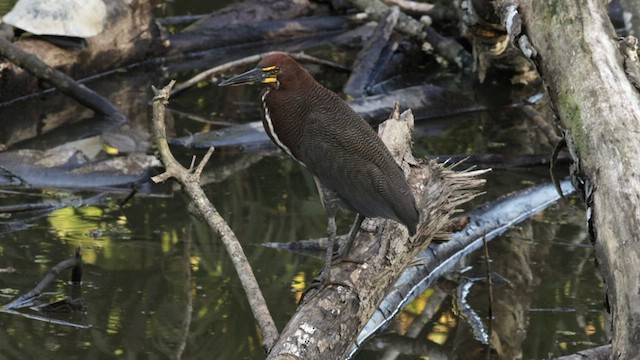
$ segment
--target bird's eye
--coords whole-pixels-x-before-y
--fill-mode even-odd
[[[270,66],[262,69],[263,72],[267,72],[268,73],[271,75],[275,75],[279,73],[280,71],[280,67],[278,66]]]

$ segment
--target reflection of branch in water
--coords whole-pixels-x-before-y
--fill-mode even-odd
[[[483,243],[484,251],[486,266],[486,277],[488,288],[487,294],[488,298],[488,326],[487,330],[488,334],[488,339],[486,353],[487,359],[490,359],[491,353],[491,343],[493,319],[493,288],[491,264],[491,259],[489,254],[488,243],[487,239],[483,235]]]
[[[470,327],[476,340],[477,340],[483,344],[489,344],[489,336],[485,329],[480,317],[466,300],[466,298],[469,293],[470,289],[474,282],[470,280],[465,280],[457,287],[456,297],[458,310],[461,318],[465,319]]]
[[[187,225],[183,249],[183,269],[185,277],[184,282],[184,291],[186,302],[184,311],[184,315],[178,339],[178,345],[175,354],[174,359],[181,359],[186,345],[192,318],[193,306],[192,279],[190,257],[191,259],[191,247],[193,232],[193,224]]]
[[[36,286],[31,290],[8,304],[2,306],[1,310],[4,311],[31,306],[36,299],[40,296],[45,288],[63,271],[68,268],[72,268],[72,283],[81,283],[81,268],[82,260],[80,252],[80,247],[77,247],[75,257],[62,261],[54,266]]]
[[[48,323],[67,326],[79,328],[84,329],[88,329],[92,327],[89,325],[79,324],[53,318],[37,315],[24,313],[13,310],[7,309],[0,309],[0,312],[9,314],[13,315],[17,315],[29,319],[36,320]]]
[[[433,292],[429,297],[426,305],[420,315],[413,320],[405,332],[404,337],[413,339],[417,339],[427,323],[432,320],[435,314],[449,294],[437,286],[433,288]],[[394,347],[390,347],[380,358],[382,360],[394,360],[402,354],[400,350]],[[437,351],[439,351],[435,343],[429,343],[429,355],[434,358]],[[375,343],[376,338],[369,340]]]
[[[29,203],[0,206],[0,213],[9,213],[26,212],[47,210],[47,213],[59,209],[71,206],[76,207],[99,204],[105,200],[107,196],[107,193],[102,193],[87,199],[75,199],[70,201],[64,202],[38,203]]]
[[[72,268],[72,275],[71,282],[78,285],[81,281],[82,272],[81,268],[82,260],[79,246],[74,257],[60,262],[54,266],[40,282],[30,291],[10,303],[0,307],[0,312],[24,317],[29,319],[41,321],[48,323],[56,324],[85,329],[91,328],[90,325],[79,324],[44,316],[19,312],[14,309],[27,307],[33,305],[33,302],[41,295],[43,291],[60,273],[68,268]],[[82,301],[66,299],[61,302],[46,305],[40,308],[34,308],[34,310],[52,310],[47,308],[49,306],[63,303],[65,304],[82,306],[84,304]]]

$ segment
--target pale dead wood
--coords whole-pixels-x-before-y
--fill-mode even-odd
[[[86,39],[88,46],[80,49],[61,48],[37,37],[27,37],[17,40],[13,44],[26,53],[33,54],[49,66],[65,73],[71,77],[77,79],[119,67],[140,60],[147,59],[151,55],[158,54],[163,51],[160,41],[160,35],[153,20],[152,12],[154,6],[150,0],[132,0],[128,1],[106,1],[107,11],[107,18],[104,31],[97,35]],[[0,59],[0,67],[2,71],[0,78],[0,101],[7,101],[42,89],[39,80],[17,67],[11,66]]]
[[[391,6],[395,5],[404,11],[407,11],[419,13],[426,13],[434,9],[435,5],[431,4],[407,0],[383,0],[386,4]]]

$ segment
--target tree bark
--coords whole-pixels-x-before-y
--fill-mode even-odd
[[[576,187],[583,193],[587,206],[588,227],[595,244],[597,261],[606,285],[607,295],[613,322],[613,359],[640,359],[640,279],[637,272],[640,267],[640,160],[640,96],[627,74],[628,66],[638,66],[634,59],[623,57],[603,1],[595,0],[564,1],[546,0],[522,0],[518,4],[496,1],[498,11],[514,44],[520,47],[535,63],[543,79],[551,102],[565,131],[569,149],[574,160],[573,171]],[[520,32],[520,18],[524,32]]]

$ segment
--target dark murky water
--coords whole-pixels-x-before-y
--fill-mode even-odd
[[[0,303],[5,303],[32,288],[58,262],[72,256],[76,247],[81,245],[85,271],[81,288],[69,284],[67,272],[52,284],[43,300],[49,301],[71,296],[84,298],[87,311],[71,316],[65,313],[54,316],[66,321],[92,326],[87,330],[53,324],[8,314],[0,314],[0,358],[38,359],[53,358],[78,359],[155,359],[174,358],[181,354],[183,359],[263,359],[255,324],[235,272],[217,237],[204,224],[188,214],[187,199],[178,191],[172,196],[136,196],[121,209],[118,205],[127,193],[111,194],[99,205],[65,208],[23,220],[28,229],[0,233],[0,269],[14,268],[16,273],[0,273]],[[562,202],[524,222],[490,244],[491,268],[507,280],[494,286],[494,333],[504,358],[540,359],[606,343],[607,322],[603,308],[603,288],[595,270],[593,254],[585,229],[583,212]],[[264,242],[283,242],[324,236],[326,221],[312,178],[289,158],[274,152],[242,154],[218,151],[205,170],[205,191],[243,243],[278,328],[282,329],[295,308],[298,295],[321,267],[321,260],[259,246]],[[516,111],[491,107],[495,110],[417,123],[416,154],[496,153],[505,154],[544,154],[552,152],[535,127]],[[451,281],[443,280],[437,291],[428,291],[399,316],[390,330],[402,333],[422,312],[430,299],[443,298],[434,318],[428,319],[416,338],[417,345],[432,341],[431,347],[469,359],[480,348],[465,321],[458,317],[452,290],[446,291]],[[221,91],[211,86],[185,93],[172,101],[172,108],[185,110],[206,118],[219,117],[229,121],[239,117],[237,109],[252,109],[243,115],[248,120],[257,120],[256,89],[243,88]],[[514,190],[549,181],[547,167],[497,169],[487,176],[486,194],[468,208]],[[139,130],[147,126],[151,114],[145,103],[151,97],[149,86],[159,80],[145,73],[132,82],[127,110]],[[86,198],[95,194],[56,190],[4,191],[0,191],[0,205]],[[217,128],[182,116],[175,116],[173,122],[176,135]],[[480,283],[473,288],[468,302],[483,316],[487,316],[487,288]],[[96,85],[104,95],[122,86],[123,79],[136,79],[136,74],[122,74]],[[467,258],[464,265],[473,267],[464,276],[482,276],[485,271],[483,258],[479,254]],[[167,8],[167,14],[197,13],[208,9],[177,1]],[[415,359],[419,357],[363,350],[358,359],[391,358]],[[338,91],[346,77],[318,72],[317,79]],[[350,214],[338,218],[339,229],[346,231],[351,221]],[[477,93],[503,94],[502,89],[491,86]],[[307,52],[328,56],[326,47]],[[30,116],[24,107],[12,111]],[[0,109],[2,121],[10,110]],[[189,153],[183,153],[181,158],[188,164]],[[480,99],[491,106],[492,99]],[[184,78],[188,74],[172,74]]]

